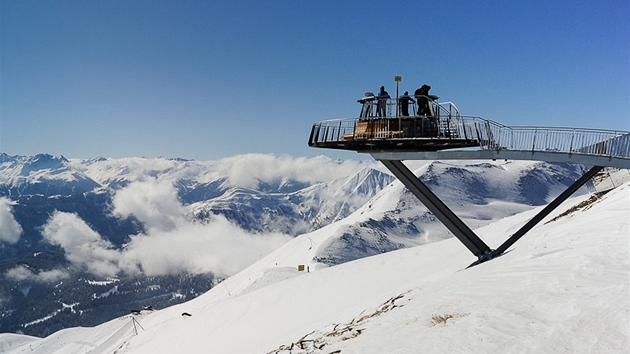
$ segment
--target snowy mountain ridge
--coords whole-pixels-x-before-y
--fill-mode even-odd
[[[465,269],[474,258],[457,239],[453,238],[365,258],[331,267],[311,267],[309,272],[298,272],[295,266],[312,262],[313,256],[342,225],[357,223],[368,210],[359,210],[343,220],[295,238],[259,261],[194,300],[159,311],[144,311],[138,315],[128,315],[92,328],[68,328],[44,339],[7,334],[0,335],[0,348],[7,353],[68,353],[73,352],[130,354],[216,351],[223,353],[364,353],[407,352],[442,353],[446,352],[523,353],[626,353],[630,347],[630,284],[629,280],[630,184],[626,183],[598,199],[583,195],[569,199],[503,256],[472,268]],[[538,207],[497,221],[476,230],[489,245],[496,246],[542,208]],[[390,194],[385,189],[377,198],[383,200]]]
[[[575,166],[519,161],[484,163],[472,162],[444,162],[434,161],[421,166],[415,173],[470,227],[475,229],[506,217],[526,211],[535,206],[544,205],[580,176],[581,168]],[[397,180],[354,213],[362,215],[356,223],[346,224],[337,231],[337,235],[328,239],[326,245],[320,248],[315,258],[318,262],[333,265],[393,250],[425,244],[452,237],[449,231]]]
[[[15,331],[44,335],[59,328],[63,321],[84,321],[88,314],[106,315],[102,312],[86,311],[93,302],[84,298],[59,300],[55,295],[45,302],[39,301],[34,294],[46,294],[47,288],[70,287],[77,276],[90,279],[95,284],[110,277],[120,279],[119,288],[129,292],[141,290],[135,284],[146,284],[145,293],[148,298],[159,289],[161,295],[181,299],[187,291],[176,284],[191,282],[208,284],[237,272],[298,234],[309,234],[304,247],[309,249],[310,260],[303,264],[309,269],[320,269],[391,251],[436,242],[452,236],[419,201],[375,162],[341,162],[323,158],[308,159],[246,155],[225,161],[194,161],[143,158],[74,160],[48,157],[36,160],[56,160],[55,164],[43,164],[22,178],[47,187],[38,190],[61,192],[65,176],[79,175],[99,184],[93,191],[68,194],[23,194],[33,188],[21,188],[21,193],[8,193],[16,188],[8,182],[20,167],[17,159],[4,156],[0,165],[0,200],[10,201],[2,211],[25,230],[16,241],[4,241],[2,250],[4,262],[0,262],[0,297],[7,299],[2,323]],[[544,204],[581,174],[580,166],[527,162],[417,162],[409,163],[421,178],[473,229]],[[83,294],[107,292],[111,289],[77,282]],[[127,298],[110,314],[111,318],[136,307]],[[25,328],[19,326],[47,317],[52,308],[60,310],[54,317]],[[36,303],[49,304],[36,311],[21,311]],[[32,256],[43,249],[53,252],[48,258]],[[75,304],[71,310],[85,314],[80,317],[62,304]],[[68,274],[68,266],[84,273]],[[37,289],[25,296],[19,289]],[[122,292],[106,298],[113,303]],[[195,288],[190,294],[198,294],[203,289]],[[22,257],[7,259],[12,253]],[[183,274],[193,276],[177,280]],[[159,308],[156,303],[145,303]]]
[[[233,274],[298,233],[318,227],[327,220],[343,218],[392,180],[391,176],[373,169],[376,163],[343,162],[323,158],[305,159],[252,154],[219,161],[192,161],[160,158],[90,159],[68,159],[45,154],[29,157],[0,154],[0,300],[0,331],[22,331],[30,334],[45,335],[71,324],[93,325],[125,313],[136,307],[135,302],[160,308],[193,297],[206,290],[226,271]],[[111,290],[99,284],[109,278],[118,279],[120,292],[106,298],[91,296]],[[354,200],[330,200],[336,195],[325,190],[343,186]],[[214,272],[208,273],[208,262],[201,264],[207,257],[216,259],[209,263]],[[366,188],[354,187],[353,183],[372,183]],[[199,257],[191,257],[191,250],[198,250]],[[240,176],[243,171],[248,172],[247,178]],[[239,250],[236,258],[229,253]],[[63,305],[77,303],[70,309]]]
[[[279,215],[277,211],[286,212],[294,219],[303,219],[309,229],[320,227],[323,223],[342,218],[369,199],[372,195],[393,180],[391,176],[375,170],[376,163],[337,162],[326,158],[304,159],[277,158],[265,155],[246,155],[226,161],[194,161],[159,158],[155,159],[137,158],[111,159],[69,159],[44,154],[33,156],[10,156],[0,153],[0,197],[6,197],[14,201],[22,197],[64,198],[84,194],[103,195],[104,200],[130,184],[154,181],[172,185],[176,189],[179,202],[191,209],[188,216],[201,221],[224,210],[226,217],[247,230],[260,231],[280,231],[295,235],[305,229],[294,230],[289,224],[265,227],[237,217],[233,213],[244,215],[239,209],[247,208],[253,220],[263,217],[258,213],[268,213],[267,219]],[[261,160],[265,167],[258,169],[253,160]],[[323,166],[329,168],[330,173],[320,172]],[[331,194],[327,189],[341,189]],[[103,214],[109,211],[105,208],[101,208]],[[339,200],[342,193],[346,200]]]

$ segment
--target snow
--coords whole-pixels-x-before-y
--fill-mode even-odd
[[[20,347],[23,353],[29,347],[29,343],[35,342],[39,340],[39,338],[9,333],[0,333],[0,352],[3,353],[8,352],[8,350],[13,349]]]
[[[103,286],[111,284],[119,281],[119,279],[113,278],[109,278],[106,280],[85,280],[88,284],[93,285],[98,285]]]
[[[28,327],[35,324],[39,323],[44,322],[52,318],[56,315],[62,310],[60,309],[54,311],[50,314],[41,318],[24,324],[24,327]]]
[[[575,166],[520,161],[498,162],[468,161],[443,162],[435,161],[421,166],[414,172],[470,227],[475,229],[508,216],[532,209],[534,205],[543,205],[566,188],[568,181],[572,182],[582,175]],[[326,238],[325,245],[318,248],[316,255],[318,261],[331,265],[397,249],[425,244],[452,237],[451,233],[398,180],[389,185],[362,207],[336,226],[335,236]],[[578,193],[586,193],[585,188]]]
[[[626,169],[604,168],[600,173],[593,178],[594,182],[596,181],[595,188],[598,192],[602,192],[610,190],[619,186],[626,182],[630,181],[630,170]]]
[[[99,295],[94,294],[93,297],[98,299],[105,298],[113,294],[118,293],[118,286],[115,286],[106,292],[104,292]]]
[[[420,353],[624,353],[630,352],[630,249],[630,183],[625,183],[591,204],[550,222],[556,216],[587,199],[588,195],[571,198],[520,240],[503,256],[471,268],[467,268],[475,259],[457,239],[452,238],[365,258],[331,267],[311,261],[314,255],[341,228],[358,219],[363,209],[341,221],[296,238],[194,300],[162,310],[126,316],[92,328],[73,328],[60,331],[42,339],[0,333],[0,351],[8,353],[93,353],[142,354],[215,352],[220,353]],[[540,210],[542,206],[481,226],[475,231],[494,249]],[[296,270],[299,264],[308,265],[309,272]],[[381,193],[382,198],[391,198],[391,193]],[[377,206],[395,205],[395,200]],[[490,208],[489,219],[497,219]]]

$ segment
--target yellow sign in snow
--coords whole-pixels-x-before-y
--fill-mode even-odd
[[[397,82],[402,82],[402,76],[394,76],[394,81]]]

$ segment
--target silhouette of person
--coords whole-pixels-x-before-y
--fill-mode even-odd
[[[430,116],[432,115],[430,106],[429,97],[429,91],[431,88],[431,86],[424,84],[421,88],[417,89],[414,93],[418,103],[418,115],[425,115]]]
[[[402,116],[409,116],[409,112],[408,107],[409,109],[409,103],[415,103],[414,99],[410,96],[409,97],[408,91],[405,91],[403,95],[399,98],[399,100],[401,111]]]
[[[378,101],[377,106],[377,115],[380,116],[385,117],[386,115],[386,105],[387,101],[390,97],[385,88],[384,86],[381,86],[379,92],[377,96]]]

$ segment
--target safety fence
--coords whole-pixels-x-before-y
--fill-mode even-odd
[[[621,158],[630,158],[630,133],[625,131],[599,130],[594,129],[572,128],[540,127],[508,127],[492,121],[486,121],[485,130],[481,129],[484,139],[480,139],[480,145],[482,149],[495,150],[509,150],[543,152],[555,152],[573,154],[583,154]]]
[[[504,150],[596,155],[630,159],[630,133],[626,131],[598,130],[594,129],[545,127],[511,127],[489,120],[477,117],[460,116],[456,114],[443,114],[433,117],[410,117],[406,116],[334,119],[318,122],[313,125],[308,145],[325,147],[325,143],[335,142],[352,141],[393,140],[430,139],[448,142],[448,140],[471,141],[484,150]]]

